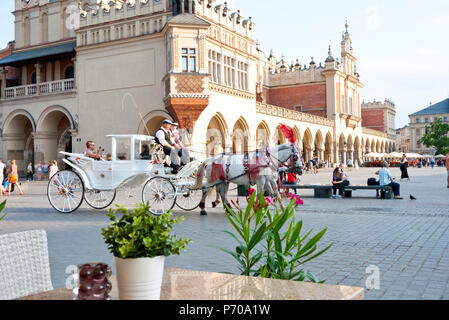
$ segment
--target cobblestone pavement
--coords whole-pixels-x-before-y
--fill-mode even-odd
[[[404,200],[375,200],[375,191],[355,191],[352,199],[313,199],[311,191],[300,191],[306,204],[299,208],[297,214],[304,222],[305,231],[313,228],[316,232],[324,228],[328,228],[320,247],[334,241],[334,246],[322,256],[305,264],[305,268],[330,284],[339,284],[364,287],[368,276],[366,270],[369,265],[378,266],[380,273],[380,289],[367,290],[365,299],[449,299],[449,190],[445,185],[446,173],[444,168],[426,169],[410,168],[411,182],[401,182],[401,190]],[[101,236],[101,228],[107,225],[106,210],[95,211],[83,204],[77,212],[68,215],[60,214],[52,209],[46,197],[46,182],[23,182],[25,196],[12,195],[8,201],[7,208],[8,216],[0,224],[0,233],[5,233],[36,229],[47,230],[53,286],[64,287],[66,266],[81,263],[103,261],[113,266],[113,257],[107,250]],[[209,216],[201,217],[198,211],[186,212],[175,210],[175,215],[183,215],[186,219],[175,229],[179,235],[192,237],[194,241],[180,256],[168,257],[167,266],[219,272],[238,272],[234,259],[212,246],[233,247],[235,242],[220,230],[230,229],[221,207],[216,209],[209,209]],[[367,178],[372,177],[375,169],[365,168],[358,170],[347,171],[352,184],[366,184]],[[331,173],[327,168],[318,174],[306,174],[301,177],[302,183],[314,183],[327,184]],[[136,197],[129,199],[121,191],[115,203],[132,206],[139,198],[135,190]],[[410,193],[417,197],[416,201],[409,200]],[[393,168],[393,175],[399,175],[399,169]]]

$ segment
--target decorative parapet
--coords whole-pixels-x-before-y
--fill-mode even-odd
[[[376,130],[364,127],[362,127],[362,134],[371,135],[372,135],[384,138],[388,138],[388,135],[386,133]]]
[[[238,34],[244,38],[248,38],[254,41],[254,28],[255,24],[250,17],[246,18],[240,15],[240,10],[235,11],[228,6],[227,2],[219,3],[215,0],[195,0],[195,13],[209,21],[221,26],[225,27],[225,29]]]
[[[300,112],[293,110],[277,106],[270,105],[261,103],[256,103],[256,112],[258,113],[280,117],[285,118],[292,120],[301,121],[330,127],[334,127],[335,123],[334,120],[321,117],[306,113]]]
[[[159,12],[163,12],[167,7],[167,0],[102,0],[97,4],[90,4],[80,5],[80,14],[81,18],[80,23],[81,28],[97,24],[132,18],[143,15]]]
[[[223,94],[230,95],[241,98],[250,100],[255,99],[255,94],[240,90],[228,87],[213,83],[209,82],[209,90],[215,92]]]

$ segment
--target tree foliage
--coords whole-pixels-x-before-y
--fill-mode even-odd
[[[427,147],[432,147],[436,149],[436,154],[447,154],[449,151],[449,139],[448,135],[449,131],[449,124],[444,124],[440,118],[438,121],[432,123],[428,126],[426,126],[426,132],[421,138],[418,142],[423,144]]]

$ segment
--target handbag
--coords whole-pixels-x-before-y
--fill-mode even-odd
[[[375,186],[379,185],[379,182],[375,179],[377,178],[368,178],[367,183],[368,186]]]

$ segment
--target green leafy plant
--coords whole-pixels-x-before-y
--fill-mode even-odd
[[[110,252],[116,257],[124,259],[164,256],[175,255],[179,255],[181,250],[186,250],[186,245],[193,241],[189,238],[179,238],[171,234],[174,224],[179,223],[184,218],[172,218],[171,212],[159,216],[155,216],[150,213],[148,204],[139,203],[134,210],[130,211],[122,206],[117,206],[116,210],[110,209],[107,215],[110,220],[110,225],[106,228],[102,228],[102,234]],[[123,214],[121,218],[117,219],[117,214]]]
[[[441,119],[438,119],[437,121],[430,124],[430,126],[426,126],[426,132],[421,138],[418,142],[423,144],[427,147],[432,147],[436,149],[436,154],[447,154],[449,151],[449,139],[448,135],[449,131],[449,124],[443,123]]]
[[[326,233],[327,229],[321,231],[308,240],[313,230],[301,237],[302,221],[297,222],[295,218],[296,208],[300,202],[297,197],[291,197],[291,201],[287,207],[281,211],[276,207],[275,211],[272,213],[262,193],[258,195],[254,192],[248,199],[248,207],[244,210],[237,206],[237,212],[233,212],[231,208],[227,208],[226,215],[236,233],[225,230],[223,231],[234,238],[238,244],[234,251],[223,248],[219,249],[233,256],[238,263],[242,275],[288,280],[320,282],[313,274],[301,268],[303,264],[321,255],[331,247],[334,243],[317,252],[317,244]]]
[[[6,205],[6,202],[8,201],[4,200],[0,205],[0,214],[3,211]],[[4,215],[0,217],[0,221],[1,221],[6,217],[7,213],[4,214]]]

